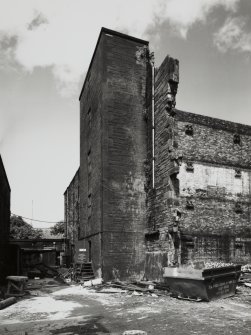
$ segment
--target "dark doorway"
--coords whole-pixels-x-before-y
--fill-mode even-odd
[[[92,260],[92,253],[91,246],[92,248],[91,244],[91,241],[88,241],[88,261],[91,262]]]

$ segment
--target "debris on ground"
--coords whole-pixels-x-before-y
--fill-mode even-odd
[[[251,273],[249,272],[242,272],[241,276],[239,280],[238,285],[245,285],[247,287],[251,288]]]
[[[101,285],[103,281],[102,278],[96,278],[98,279],[94,279],[86,281],[83,283],[83,286],[92,286]]]
[[[233,266],[237,265],[233,263],[219,262],[205,262],[204,269],[212,269],[225,267]]]
[[[238,290],[238,294],[231,298],[214,301],[209,304],[197,304],[173,298],[169,295],[159,297],[155,282],[150,283],[155,287],[153,292],[134,291],[141,295],[132,295],[133,291],[126,290],[111,286],[112,282],[85,288],[82,284],[65,285],[61,283],[58,288],[48,285],[55,283],[56,279],[29,280],[28,284],[42,284],[40,290],[30,291],[38,296],[27,296],[21,299],[16,303],[0,312],[0,335],[17,334],[21,331],[26,331],[30,334],[91,334],[106,333],[136,335],[136,330],[150,334],[222,334],[223,328],[227,334],[246,334],[251,319],[250,312],[251,297],[249,288],[242,285]],[[148,288],[148,283],[139,282],[138,287]],[[134,283],[123,282],[123,285],[137,285]],[[112,294],[105,294],[110,290]],[[153,295],[157,294],[158,298]]]
[[[156,297],[166,295],[164,296],[171,295],[167,286],[152,282],[140,281],[124,282],[117,280],[109,282],[103,283],[101,278],[99,281],[95,280],[90,281],[83,284],[83,288],[84,287],[88,289],[94,290],[99,293],[126,293],[132,296],[141,296],[146,295]]]
[[[27,274],[30,280],[31,279],[35,279],[37,280],[41,278],[52,278],[58,276],[59,276],[58,270],[45,264],[42,262],[40,263],[34,264],[30,269]]]
[[[251,273],[251,264],[245,264],[247,265],[243,265],[241,268],[242,272],[243,272],[246,273],[244,272],[249,273],[247,272]]]
[[[147,335],[147,332],[140,330],[128,330],[124,332],[123,331],[123,335]]]

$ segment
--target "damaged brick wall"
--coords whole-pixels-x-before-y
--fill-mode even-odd
[[[193,242],[188,248],[192,258],[210,260],[214,259],[244,263],[251,259],[251,248],[250,239],[251,235],[250,216],[250,198],[251,172],[250,168],[251,158],[251,127],[235,123],[194,114],[177,111],[175,118],[176,122],[177,142],[179,147],[182,148],[183,160],[178,173],[180,192],[179,207],[182,214],[179,226],[183,234],[194,234]],[[187,258],[184,253],[181,261],[186,262]],[[187,243],[183,243],[183,250],[186,250]],[[242,240],[239,244],[238,239]]]
[[[205,202],[204,206],[211,209],[211,213],[215,212],[216,221],[221,218],[222,222],[221,225],[213,224],[212,214],[209,214],[207,221],[209,226],[201,225],[201,230],[214,232],[239,234],[245,232],[246,234],[250,233],[250,228],[248,224],[249,216],[250,190],[250,170],[251,128],[247,126],[184,112],[177,111],[176,116],[176,123],[178,131],[178,138],[179,146],[183,148],[183,162],[180,168],[179,176],[181,196],[191,203],[190,210],[194,207],[196,212],[196,206],[191,202]]]
[[[103,28],[100,35],[80,97],[80,239],[79,244],[87,249],[87,257],[92,261],[95,274],[101,276],[106,280],[113,278],[127,279],[136,276],[144,276],[149,279],[158,279],[162,277],[162,267],[189,262],[195,258],[207,260],[218,259],[241,261],[250,257],[250,167],[251,127],[181,111],[175,109],[176,96],[179,79],[179,64],[177,60],[167,56],[159,68],[154,71],[155,105],[155,157],[152,150],[152,70],[147,42]],[[155,188],[152,187],[153,174],[152,165],[155,161]]]
[[[251,235],[250,218],[250,193],[251,127],[234,123],[172,109],[167,107],[167,99],[170,77],[170,72],[174,67],[175,60],[167,57],[157,72],[155,84],[155,153],[156,179],[155,202],[150,209],[155,212],[154,218],[151,222],[149,233],[146,237],[146,242],[148,251],[146,259],[146,276],[151,279],[150,264],[156,264],[154,277],[161,277],[160,267],[188,262],[194,259],[213,260],[221,260],[231,262],[247,262],[251,257],[251,250],[250,239]]]
[[[179,64],[177,60],[167,56],[159,68],[155,70],[155,153],[155,189],[149,193],[149,197],[150,201],[148,203],[151,214],[148,225],[148,232],[145,236],[147,249],[145,268],[145,279],[162,279],[162,267],[170,265],[179,262],[181,244],[177,234],[173,234],[172,225],[176,225],[176,221],[179,214],[176,210],[178,203],[178,196],[177,187],[178,181],[176,177],[179,169],[179,155],[175,151],[176,144],[174,140],[174,115],[175,99],[177,91],[179,79]]]

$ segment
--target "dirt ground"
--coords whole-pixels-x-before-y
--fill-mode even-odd
[[[122,334],[127,330],[145,330],[148,335],[185,334],[231,334],[246,335],[250,333],[251,325],[251,288],[240,286],[235,297],[209,302],[192,302],[173,298],[169,296],[154,296],[150,294],[138,295],[133,292],[124,292],[119,289],[110,289],[104,288],[99,292],[91,288],[84,288],[80,285],[68,286],[63,285],[53,280],[35,280],[29,282],[28,288],[30,293],[21,299],[15,304],[0,311],[0,334],[44,335],[61,334],[67,335],[94,334]]]

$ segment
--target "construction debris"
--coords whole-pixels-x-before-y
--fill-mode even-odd
[[[205,262],[203,267],[201,268],[208,269],[212,269],[226,267],[232,266],[236,265],[234,263],[218,262]]]
[[[147,332],[140,330],[128,330],[124,332],[123,331],[123,335],[147,335]]]
[[[241,267],[241,271],[245,273],[251,273],[251,264],[247,264]]]
[[[59,275],[57,270],[43,263],[36,263],[27,274],[30,279],[51,278],[56,277]]]
[[[91,286],[101,285],[103,281],[102,278],[96,278],[98,279],[88,280],[90,281],[85,281],[83,284],[83,286],[88,286],[86,287]]]

